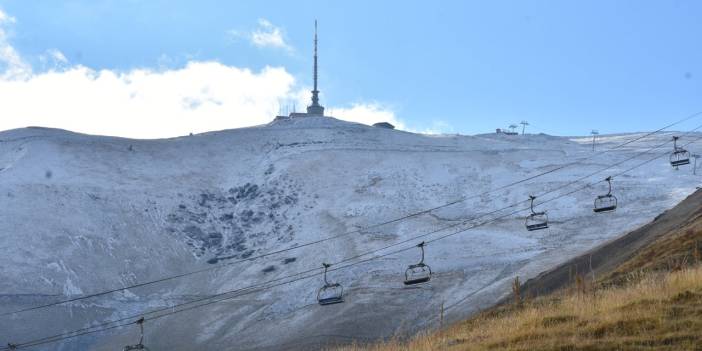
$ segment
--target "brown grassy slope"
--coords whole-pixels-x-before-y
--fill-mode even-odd
[[[638,251],[635,256],[625,262],[599,280],[599,283],[604,285],[621,284],[634,277],[642,272],[669,271],[679,270],[683,267],[702,261],[701,252],[702,254],[702,219],[697,218],[696,220],[690,223],[686,223],[677,230],[661,238],[654,243]]]
[[[484,313],[439,332],[418,336],[408,342],[391,342],[365,347],[348,346],[340,349],[345,351],[448,350],[605,350],[702,350],[702,267],[696,266],[669,273],[648,275],[636,283],[623,287],[611,287],[583,293],[563,293],[529,302]]]
[[[516,304],[502,305],[440,331],[418,336],[407,342],[389,342],[365,347],[349,346],[338,349],[343,351],[448,350],[675,350],[702,350],[702,270],[700,249],[702,249],[702,204],[693,196],[686,205],[688,209],[684,216],[674,213],[664,215],[665,230],[632,252],[627,252],[627,258],[610,269],[599,271],[595,285],[578,275],[571,284],[556,292]],[[672,214],[680,219],[673,225],[670,219]]]
[[[572,285],[577,275],[586,275],[590,278],[594,275],[597,280],[608,283],[622,283],[621,279],[627,278],[627,273],[641,268],[650,269],[665,267],[675,262],[667,262],[685,254],[685,250],[691,250],[690,244],[677,241],[677,236],[686,233],[688,229],[699,225],[702,214],[702,190],[698,190],[673,208],[661,214],[653,221],[614,240],[608,242],[582,255],[540,274],[522,285],[522,296],[540,296],[560,290],[565,286]],[[649,256],[655,261],[649,262],[638,255],[648,249]],[[666,248],[660,240],[665,238],[674,245]],[[608,279],[603,280],[606,275]]]
[[[340,349],[345,351],[448,350],[663,350],[702,350],[702,267],[698,266],[663,275],[651,275],[630,286],[602,289],[592,293],[567,294],[527,303],[518,308],[483,314],[439,332],[417,337],[406,343],[392,342],[366,347],[349,346]]]

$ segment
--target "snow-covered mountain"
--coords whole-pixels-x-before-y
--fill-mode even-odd
[[[449,206],[438,211],[279,254],[125,292],[0,318],[0,343],[26,341],[271,280],[321,266],[321,262],[335,262],[495,210],[559,186],[670,139],[673,133],[660,133],[618,149],[592,157],[590,139],[531,135],[428,136],[344,122],[331,118],[309,117],[292,120],[279,120],[263,126],[160,140],[139,140],[83,135],[61,130],[30,128],[0,132],[0,313],[223,264],[341,234],[483,192],[590,156],[588,160],[517,186]],[[549,230],[526,232],[523,213],[427,245],[426,261],[436,273],[429,284],[407,289],[402,283],[405,267],[419,260],[419,251],[411,250],[330,273],[330,278],[346,287],[346,303],[323,307],[316,304],[316,290],[323,284],[320,275],[146,323],[146,344],[153,350],[189,350],[308,349],[322,344],[387,337],[437,325],[442,303],[450,320],[491,305],[509,291],[509,284],[517,274],[522,280],[649,221],[694,191],[699,181],[688,168],[675,171],[664,157],[614,179],[614,192],[621,202],[617,212],[595,215],[591,209],[594,196],[606,192],[606,182],[543,205],[553,222]],[[38,347],[53,350],[114,350],[138,340],[138,328],[129,326]],[[673,147],[669,145],[620,165],[558,193],[547,195],[544,200],[629,168]],[[597,147],[604,150],[642,134],[602,136]],[[452,232],[447,230],[423,238],[428,240]]]

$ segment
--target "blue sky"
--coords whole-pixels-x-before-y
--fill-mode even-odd
[[[320,85],[322,104],[352,120],[367,121],[357,115],[367,112],[373,119],[388,118],[411,130],[472,134],[491,131],[525,119],[533,125],[527,130],[566,135],[587,134],[592,128],[604,133],[653,129],[702,110],[702,49],[699,38],[702,28],[702,2],[696,1],[361,1],[344,2],[336,1],[46,1],[0,0],[0,10],[13,19],[4,23],[5,42],[32,71],[30,79],[47,72],[65,72],[81,66],[95,73],[104,70],[120,75],[140,69],[154,73],[183,70],[189,62],[212,62],[261,75],[266,67],[280,68],[294,80],[275,101],[299,100],[301,105],[311,82],[313,20],[318,18],[320,29]],[[72,112],[56,109],[50,125],[80,130],[79,121],[62,124],[62,116]],[[230,126],[225,123],[203,123],[186,127],[200,131]],[[265,117],[263,110],[257,119],[233,121],[231,127],[257,123]],[[20,106],[4,113],[32,116]],[[130,136],[128,127],[115,134]],[[154,113],[144,109],[145,119]],[[140,114],[137,106],[129,114]],[[17,116],[15,124],[24,122]],[[106,129],[94,131],[110,134]]]

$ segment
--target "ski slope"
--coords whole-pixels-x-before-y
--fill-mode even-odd
[[[459,223],[556,188],[604,167],[618,163],[680,134],[684,144],[702,135],[662,132],[618,149],[593,155],[590,138],[525,135],[430,136],[372,127],[321,117],[309,117],[291,120],[277,120],[267,125],[159,140],[139,140],[83,135],[61,130],[29,128],[0,132],[0,313],[220,265],[225,267],[180,279],[72,303],[0,318],[0,344],[31,340],[276,279],[348,258],[451,225],[455,227],[368,256],[380,255],[468,227]],[[145,344],[154,350],[247,350],[312,349],[324,345],[389,337],[437,326],[441,303],[446,307],[446,319],[453,320],[489,306],[506,294],[515,275],[523,280],[647,222],[694,191],[700,180],[688,167],[675,171],[663,157],[613,179],[613,191],[621,205],[615,213],[593,214],[593,198],[608,191],[605,182],[536,207],[549,213],[551,228],[531,233],[524,229],[524,211],[427,245],[425,260],[435,273],[430,283],[408,289],[402,283],[406,266],[419,260],[418,248],[329,273],[329,279],[344,284],[346,303],[323,307],[316,304],[317,289],[323,284],[321,275],[147,322]],[[113,350],[138,341],[138,327],[131,326],[43,345],[38,350]],[[353,231],[493,189],[573,162],[577,164],[516,186],[448,206],[433,212],[367,230]],[[536,201],[546,200],[620,172],[672,149],[671,143]],[[227,263],[349,232],[353,234],[239,264]],[[600,136],[598,150],[608,149],[643,134]],[[507,210],[482,218],[487,219],[511,212]],[[700,150],[700,144],[691,144],[690,151]]]

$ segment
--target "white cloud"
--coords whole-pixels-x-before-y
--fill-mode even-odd
[[[126,71],[96,70],[80,65],[72,65],[59,50],[48,50],[44,55],[46,61],[50,60],[54,65],[47,70],[35,72],[8,40],[6,28],[15,21],[0,10],[0,117],[0,130],[36,126],[60,128],[84,133],[139,138],[160,138],[269,123],[280,110],[280,105],[291,105],[294,100],[298,111],[303,111],[310,98],[309,89],[297,86],[295,78],[283,68],[267,67],[257,72],[212,61],[191,61],[179,68],[136,69]],[[358,103],[344,108],[327,107],[327,114],[341,119],[368,124],[384,121],[392,123],[399,129],[407,129],[392,110],[377,103]]]
[[[328,114],[340,119],[355,122],[371,125],[378,122],[388,122],[394,125],[398,129],[406,130],[405,124],[398,119],[393,111],[376,103],[357,103],[347,108],[337,108],[327,109]]]
[[[329,106],[325,107],[325,115],[347,121],[360,123],[368,125],[372,125],[379,122],[388,122],[394,125],[396,129],[406,130],[410,131],[404,122],[399,119],[391,108],[382,104],[375,102],[357,102],[350,106],[342,107]],[[296,112],[304,112],[306,108],[311,102],[310,88],[299,88],[288,95],[288,99],[280,101],[280,105],[284,114],[288,112],[293,112],[293,107]],[[323,93],[320,99],[323,106],[324,96]]]
[[[47,51],[47,53],[55,62],[63,64],[67,64],[69,62],[68,61],[64,54],[60,51],[56,49],[51,49]]]
[[[50,49],[43,54],[39,56],[39,61],[42,65],[42,69],[62,69],[68,67],[69,61],[62,52],[56,49]]]
[[[432,126],[417,130],[412,130],[413,132],[425,134],[440,134],[455,133],[455,131],[449,123],[439,120],[435,120],[430,124]]]
[[[4,70],[0,76],[1,79],[28,77],[31,73],[31,66],[24,61],[14,47],[9,44],[8,33],[6,29],[8,25],[15,23],[16,20],[12,17],[0,10],[0,69]]]
[[[0,108],[0,130],[32,125],[62,128],[85,133],[146,138],[169,137],[207,131],[255,125],[269,122],[278,110],[277,100],[281,97],[287,97],[294,83],[294,78],[282,68],[266,68],[259,72],[231,67],[215,62],[191,62],[181,69],[158,71],[141,69],[119,74],[109,70],[95,71],[83,66],[74,66],[62,71],[51,71],[33,75],[25,79],[0,79],[0,96],[4,97]]]
[[[285,41],[282,29],[274,25],[269,21],[263,18],[258,20],[258,28],[250,32],[243,32],[230,29],[229,34],[235,37],[242,37],[250,41],[252,45],[261,48],[274,48],[283,49],[287,51],[293,51],[293,48]]]
[[[438,135],[441,134],[452,133],[453,129],[451,125],[443,121],[437,120],[433,120],[430,127],[417,128],[408,125],[398,117],[393,109],[378,103],[354,103],[351,107],[339,108],[327,108],[326,114],[343,120],[371,125],[380,122],[388,122],[394,125],[396,129],[417,133]]]
[[[15,23],[15,18],[8,15],[3,11],[0,8],[0,24],[9,23]]]
[[[251,36],[251,40],[253,44],[259,47],[266,47],[289,48],[288,44],[284,41],[281,29],[273,25],[272,23],[265,19],[259,19],[259,28],[253,32]]]
[[[266,68],[258,72],[214,62],[190,62],[182,68],[163,70],[138,69],[122,72],[107,70],[97,71],[81,65],[71,65],[59,50],[48,50],[39,58],[44,64],[54,63],[47,72],[35,72],[8,40],[7,28],[16,20],[0,10],[0,95],[2,99],[0,106],[0,130],[25,127],[31,125],[61,128],[84,133],[143,138],[171,137],[185,134],[255,125],[269,122],[278,110],[278,100],[287,99],[293,90],[296,79],[283,68]]]

